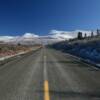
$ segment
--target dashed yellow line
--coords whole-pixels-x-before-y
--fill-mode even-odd
[[[50,100],[49,89],[49,84],[47,80],[45,80],[44,83],[44,100]]]

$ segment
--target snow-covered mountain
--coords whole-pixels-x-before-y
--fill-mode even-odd
[[[77,37],[77,33],[80,32],[82,32],[84,36],[85,32],[86,33],[88,37],[91,33],[91,31],[78,30],[72,31],[65,31],[51,30],[48,34],[44,36],[40,36],[33,33],[25,33],[24,35],[20,36],[0,36],[0,41],[6,42],[9,43],[13,43],[17,44],[15,43],[29,44],[44,43],[52,43],[60,41],[66,40]],[[95,31],[94,34],[96,33]]]
[[[38,42],[38,38],[40,37],[39,36],[32,33],[25,33],[24,35],[21,36],[18,36],[18,37],[13,39],[13,41],[15,41],[16,43],[21,43],[21,44],[34,44]],[[15,41],[16,40],[16,41]]]
[[[22,37],[27,39],[30,38],[28,39],[33,38],[38,38],[39,36],[35,34],[31,33],[25,33]]]
[[[37,41],[39,37],[39,36],[32,33],[25,33],[24,35],[20,36],[0,36],[0,41],[2,41],[6,43],[11,43],[15,44],[19,43],[24,44],[35,44],[39,42]]]

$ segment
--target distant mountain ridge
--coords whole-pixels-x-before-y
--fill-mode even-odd
[[[80,32],[82,32],[84,36],[85,33],[87,33],[87,36],[91,34],[91,31],[78,30],[72,31],[64,31],[52,30],[49,32],[50,33],[44,36],[40,36],[33,33],[25,33],[24,35],[20,36],[0,36],[0,41],[7,43],[12,43],[17,44],[15,43],[29,44],[44,43],[52,43],[66,40],[77,37],[77,33]]]

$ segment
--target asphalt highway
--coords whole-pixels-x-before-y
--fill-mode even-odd
[[[92,66],[88,65],[69,55],[56,50],[45,48],[43,48],[35,52],[28,54],[24,56],[19,56],[11,61],[3,65],[0,65],[0,100],[100,100],[100,69],[98,69]]]

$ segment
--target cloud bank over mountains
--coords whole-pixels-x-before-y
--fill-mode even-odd
[[[91,33],[91,31],[80,30],[70,31],[65,31],[51,30],[48,34],[44,36],[40,36],[33,33],[25,33],[24,35],[20,36],[0,36],[0,41],[14,43],[24,43],[22,44],[27,43],[32,43],[30,44],[35,43],[40,43],[44,42],[45,43],[46,42],[51,43],[61,41],[66,40],[77,37],[77,33],[80,32],[84,33],[83,34],[84,36],[86,32],[87,36],[89,36]]]
[[[91,31],[89,30],[82,30],[68,31],[62,31],[54,30],[50,30],[52,31],[48,34],[50,34],[55,37],[61,37],[65,39],[68,39],[77,37],[78,32],[82,32],[83,33],[83,37],[84,36],[86,32],[87,36],[90,36],[91,35]],[[95,32],[94,31],[94,33],[95,33]]]

